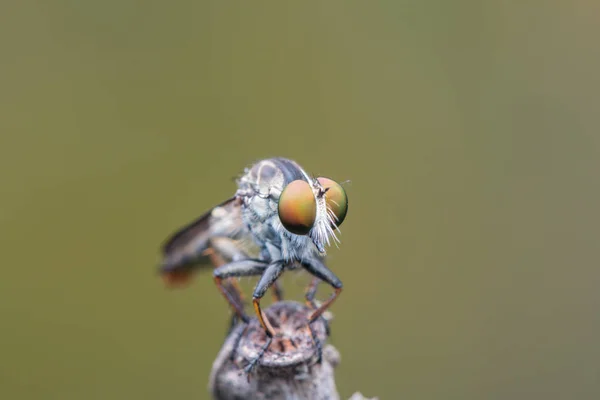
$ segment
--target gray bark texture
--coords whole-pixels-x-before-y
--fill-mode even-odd
[[[218,355],[214,362],[209,380],[209,390],[215,400],[245,400],[249,399],[262,400],[298,400],[302,399],[321,400],[340,400],[335,381],[334,370],[340,362],[340,354],[333,346],[327,343],[327,331],[325,323],[321,318],[312,324],[313,331],[322,345],[322,363],[317,363],[317,348],[306,322],[311,309],[297,302],[283,301],[272,305],[264,311],[276,332],[271,344],[260,360],[249,374],[243,370],[258,354],[266,343],[267,337],[256,317],[247,324],[237,324],[226,338]],[[349,400],[370,400],[356,392]]]

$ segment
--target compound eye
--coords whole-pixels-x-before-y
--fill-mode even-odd
[[[348,207],[348,199],[345,191],[340,184],[330,179],[322,177],[317,178],[317,179],[323,188],[327,190],[325,194],[326,203],[328,208],[332,212],[335,217],[334,219],[335,227],[339,227],[343,222],[346,216]]]
[[[278,212],[282,225],[290,232],[299,235],[307,235],[312,228],[316,218],[316,201],[311,186],[306,181],[300,180],[295,180],[285,187],[280,196],[278,206]]]

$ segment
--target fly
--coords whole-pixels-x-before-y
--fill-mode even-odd
[[[326,247],[339,240],[336,235],[347,214],[348,199],[345,191],[339,183],[327,177],[313,177],[294,161],[283,158],[271,158],[259,161],[245,171],[237,181],[238,188],[234,195],[169,237],[163,246],[163,261],[160,267],[161,274],[171,283],[186,282],[196,270],[211,263],[217,266],[212,272],[216,286],[242,321],[248,322],[239,290],[232,281],[242,276],[260,276],[253,293],[253,307],[258,319],[269,338],[264,350],[268,348],[275,331],[260,308],[260,301],[271,286],[278,299],[280,291],[277,281],[284,270],[302,267],[315,278],[306,293],[306,301],[313,309],[307,320],[309,327],[336,299],[342,291],[342,282],[324,263]],[[317,307],[313,300],[319,279],[333,286],[334,292],[327,300]],[[248,370],[259,360],[260,355],[249,366]]]

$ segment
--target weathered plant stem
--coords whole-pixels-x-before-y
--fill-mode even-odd
[[[305,322],[310,309],[299,303],[286,301],[275,303],[264,311],[277,333],[268,349],[250,373],[246,373],[244,369],[257,355],[266,342],[267,338],[257,319],[253,318],[248,325],[242,324],[235,326],[227,337],[213,365],[209,383],[209,390],[215,400],[239,400],[254,399],[258,400],[289,399],[340,400],[335,383],[334,369],[340,363],[340,354],[332,345],[326,344],[327,332],[325,321],[319,320],[312,324],[313,332],[322,345],[322,361],[318,363],[318,352],[311,332]],[[357,393],[352,396],[352,400],[366,399]]]

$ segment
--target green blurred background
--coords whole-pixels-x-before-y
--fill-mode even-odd
[[[600,305],[598,260],[600,136],[599,7],[597,2],[337,1],[265,4],[217,1],[22,1],[0,4],[0,145],[2,276],[0,280],[0,398],[9,399],[206,399],[209,369],[223,339],[230,312],[208,275],[199,276],[188,290],[167,291],[156,274],[159,245],[169,233],[235,192],[233,178],[256,159],[272,156],[292,157],[312,172],[352,182],[347,188],[351,204],[339,248],[332,251],[329,264],[346,286],[335,306],[332,343],[343,353],[336,379],[344,399],[355,391],[385,399],[597,399],[600,395]],[[287,297],[300,300],[305,277],[286,274]],[[327,297],[329,289],[323,285],[318,296]]]

